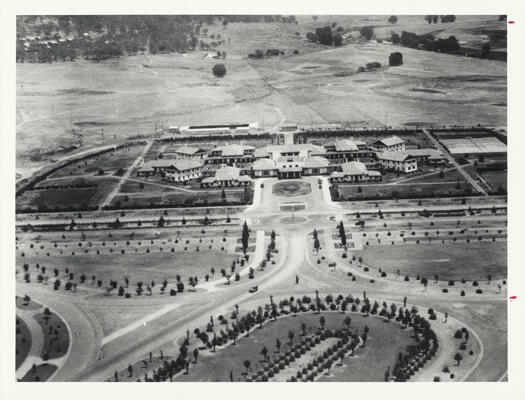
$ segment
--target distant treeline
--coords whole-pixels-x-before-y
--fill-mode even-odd
[[[295,16],[267,15],[126,15],[119,16],[102,15],[63,15],[59,16],[17,16],[17,39],[16,56],[17,62],[31,62],[50,63],[56,61],[74,61],[79,57],[89,60],[97,61],[127,55],[132,55],[140,52],[159,53],[183,52],[195,49],[198,43],[197,37],[200,33],[201,26],[219,23],[226,25],[231,22],[271,22],[296,23]]]
[[[326,138],[349,137],[355,136],[356,137],[368,137],[373,136],[382,137],[386,135],[394,135],[399,134],[404,135],[417,134],[423,131],[419,129],[410,129],[372,129],[354,130],[346,129],[321,131],[323,130],[300,132],[295,134],[295,139],[299,142],[306,142],[308,138]]]
[[[498,51],[492,51],[489,42],[482,45],[481,49],[467,48],[462,48],[459,43],[456,37],[452,35],[447,38],[436,38],[430,33],[421,35],[411,32],[403,31],[401,35],[394,33],[391,36],[391,40],[393,44],[399,44],[403,46],[431,51],[474,57],[502,60],[506,60],[507,56],[506,52]]]

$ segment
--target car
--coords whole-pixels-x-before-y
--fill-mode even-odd
[[[254,286],[249,289],[249,293],[254,293],[258,291],[258,286]]]

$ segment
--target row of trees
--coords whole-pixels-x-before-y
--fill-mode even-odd
[[[442,23],[448,23],[455,22],[457,16],[453,15],[426,15],[424,18],[429,24],[434,23],[438,23],[439,20]]]
[[[344,314],[348,309],[368,315],[376,314],[389,319],[394,319],[406,327],[413,327],[419,349],[427,351],[431,358],[437,348],[437,337],[426,320],[419,315],[417,307],[407,308],[405,297],[402,307],[384,302],[381,310],[378,302],[374,301],[373,305],[364,292],[362,301],[359,297],[337,295],[339,296],[328,295],[323,299],[316,290],[314,299],[308,296],[286,298],[276,303],[270,295],[270,302],[241,315],[238,305],[232,312],[229,321],[223,315],[217,316],[218,324],[212,316],[204,329],[195,328],[193,332],[197,340],[201,341],[205,348],[214,353],[217,346],[222,346],[229,343],[236,344],[237,339],[242,336],[250,336],[251,330],[262,327],[267,320],[275,320],[279,317],[300,312],[314,311],[319,313],[323,310],[340,311]],[[322,353],[323,359],[317,361],[322,367],[327,358],[333,359],[344,357],[339,350],[353,351],[359,342],[365,346],[369,329],[365,326],[362,334],[358,336],[350,331],[352,320],[348,315],[343,320],[344,330],[331,331],[326,329],[326,319],[322,314],[319,319],[319,328],[315,335],[307,336],[305,323],[300,325],[302,340],[298,343],[294,341],[297,337],[293,329],[287,332],[289,351],[281,353],[282,344],[278,337],[275,343],[274,361],[269,360],[270,350],[264,346],[259,353],[263,356],[265,364],[263,368],[251,377],[247,377],[252,363],[249,359],[242,361],[246,380],[265,380],[285,367],[287,359],[298,358],[325,338],[332,337],[342,339],[347,336],[354,345],[346,347],[338,342],[326,355]],[[190,363],[190,354],[188,350],[190,343],[190,334],[188,329],[187,335],[179,349],[179,354],[174,360],[172,367],[175,373],[186,369],[187,374]],[[392,375],[400,380],[405,379],[405,367],[411,362],[399,364]],[[157,369],[156,374],[160,381],[174,376],[167,373],[158,373]],[[295,379],[300,379],[313,369],[309,367]],[[233,370],[229,379],[233,381]],[[195,363],[197,358],[193,352]]]
[[[429,34],[418,35],[412,32],[403,31],[400,37],[397,33],[392,33],[391,40],[393,44],[400,44],[407,47],[416,48],[421,47],[426,50],[450,53],[454,53],[460,49],[459,43],[456,37],[452,35],[445,39],[441,38],[436,39],[433,35]]]

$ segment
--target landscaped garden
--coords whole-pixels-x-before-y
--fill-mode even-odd
[[[201,361],[191,366],[189,375],[182,375],[175,380],[190,381],[230,381],[229,375],[230,371],[234,371],[234,379],[244,381],[242,373],[246,371],[244,360],[251,360],[250,371],[255,372],[266,367],[266,363],[260,352],[265,346],[268,350],[270,359],[279,359],[281,355],[294,348],[303,338],[311,335],[320,330],[320,315],[314,313],[278,319],[274,322],[270,321],[260,330],[256,329],[249,337],[243,337],[236,346],[229,346],[223,350],[218,350],[216,354],[210,353],[202,356]],[[384,323],[380,318],[370,318],[357,314],[350,314],[351,322],[350,328],[353,332],[362,333],[366,326],[370,329],[365,348],[356,350],[357,357],[344,359],[349,368],[337,372],[338,381],[383,381],[386,369],[394,364],[398,353],[404,350],[406,346],[416,343],[410,331],[404,331],[396,322]],[[332,331],[345,328],[345,320],[346,316],[338,313],[322,313],[325,323],[325,329]],[[318,349],[312,346],[311,354],[302,356],[295,365],[296,369],[293,375],[313,361],[324,349]],[[281,346],[278,354],[275,346],[278,338]],[[290,331],[294,332],[294,339],[291,343],[289,336]],[[303,336],[302,324],[307,327]]]
[[[288,197],[305,195],[311,192],[311,186],[309,183],[301,181],[285,181],[283,182],[279,182],[273,185],[272,190],[273,194],[281,196],[288,196]]]
[[[372,301],[364,295],[363,299],[340,295],[320,297],[317,292],[313,299],[307,296],[285,299],[275,303],[270,295],[270,303],[250,311],[240,310],[236,305],[231,314],[211,316],[205,327],[196,327],[180,339],[178,356],[171,349],[164,355],[161,350],[159,359],[152,358],[152,353],[146,358],[128,367],[125,371],[115,371],[114,376],[107,380],[186,381],[315,381],[346,363],[352,367],[344,369],[344,380],[351,381],[362,380],[365,373],[368,381],[407,381],[434,356],[439,346],[437,337],[428,321],[421,315],[416,307],[406,308],[406,301],[401,305]],[[429,320],[437,320],[434,311],[428,309]],[[367,351],[368,346],[377,350]]]

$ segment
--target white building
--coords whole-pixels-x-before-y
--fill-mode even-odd
[[[341,164],[341,171],[335,171],[331,173],[330,178],[331,182],[335,183],[336,182],[354,183],[370,181],[380,181],[382,178],[380,171],[368,170],[365,164],[361,162],[357,161],[352,161]]]
[[[229,166],[223,166],[216,171],[214,176],[205,178],[201,182],[201,187],[226,187],[249,186],[251,183],[251,178],[245,175],[240,175],[240,168]]]
[[[415,172],[417,169],[417,161],[416,157],[410,155],[404,151],[388,151],[377,154],[378,160],[384,170],[399,171],[399,172],[408,173]]]
[[[174,160],[171,165],[162,172],[161,175],[165,180],[175,182],[180,182],[197,179],[202,176],[202,162],[194,160],[185,160],[181,159],[179,160]]]

